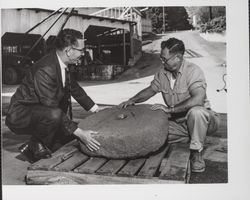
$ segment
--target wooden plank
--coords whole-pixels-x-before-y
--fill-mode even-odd
[[[189,160],[190,155],[189,144],[173,144],[172,147],[173,147],[167,159],[166,165],[165,166],[162,171],[159,177],[161,179],[170,180],[174,180],[183,181],[184,184],[186,181],[187,172],[188,168]]]
[[[70,171],[72,170],[84,162],[89,159],[89,157],[81,152],[80,151],[76,151],[73,155],[73,156],[63,162],[55,167],[54,169],[57,171]]]
[[[182,183],[178,181],[168,180],[163,180],[153,177],[148,179],[140,177],[127,177],[109,176],[93,174],[84,174],[69,172],[48,171],[38,170],[29,170],[28,172],[25,180],[27,185],[41,185],[58,184],[62,185],[63,184],[72,184],[70,185],[77,184],[162,184],[171,183],[169,184],[178,183],[176,184]]]
[[[158,168],[159,167],[162,160],[168,150],[170,145],[167,145],[162,151],[155,155],[150,156],[146,161],[144,165],[140,171],[138,175],[138,176],[153,177],[156,172]]]
[[[185,183],[189,183],[191,176],[191,169],[190,160],[189,160],[186,174],[186,179]]]
[[[75,151],[78,151],[77,145],[78,145],[77,139],[72,141],[62,147],[52,154],[52,157],[47,159],[42,159],[29,166],[28,169],[37,170],[51,170],[56,166],[66,160],[73,155]]]
[[[115,175],[121,168],[126,162],[125,160],[111,160],[109,161],[99,169],[96,173],[99,174],[111,175]]]
[[[88,161],[83,164],[75,169],[74,172],[82,173],[86,173],[89,174],[93,173],[99,169],[105,162],[106,164],[107,159],[103,158],[101,158],[91,157]]]
[[[125,176],[134,176],[142,166],[145,163],[146,159],[140,158],[142,159],[137,159],[131,160],[124,166],[118,174],[118,175]]]

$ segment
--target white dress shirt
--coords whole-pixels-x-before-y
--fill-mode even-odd
[[[65,87],[66,76],[66,72],[65,70],[67,67],[63,62],[59,56],[57,55],[59,54],[56,54],[59,61],[60,69],[61,69],[62,81],[63,87]],[[95,105],[89,110],[92,112],[96,112],[98,109],[99,108],[97,104],[93,104]]]
[[[173,75],[171,75],[170,80],[170,85],[172,90],[173,90],[176,79],[173,78]]]
[[[62,62],[62,61],[60,57],[56,54],[58,58],[60,67],[61,69],[62,81],[63,87],[65,87],[66,75],[65,69],[68,67]]]

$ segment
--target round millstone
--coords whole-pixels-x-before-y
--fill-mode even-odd
[[[151,105],[142,104],[140,105],[132,106],[122,109],[118,107],[114,107],[107,109],[101,111],[86,118],[79,123],[78,127],[84,130],[89,130],[96,131],[99,133],[93,136],[101,145],[99,150],[95,151],[89,151],[85,144],[80,142],[81,149],[86,155],[92,156],[105,157],[115,159],[134,158],[143,157],[158,150],[166,141],[168,134],[168,118],[167,114],[160,110],[154,111],[150,109]]]

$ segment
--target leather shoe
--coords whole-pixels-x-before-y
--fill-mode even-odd
[[[24,144],[19,147],[20,152],[28,158],[32,163],[37,161],[41,159],[48,158],[52,157],[51,156],[51,151],[45,146],[42,143],[35,141],[30,140],[30,141]]]
[[[36,162],[35,161],[35,159],[33,154],[29,147],[28,142],[23,144],[18,148],[22,155],[23,155],[27,158],[30,163]]]
[[[40,160],[40,159],[49,158],[51,157],[51,152],[46,146],[39,142],[35,143],[34,142],[32,149],[35,159]]]

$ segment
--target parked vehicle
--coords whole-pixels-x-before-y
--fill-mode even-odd
[[[19,33],[7,32],[1,37],[2,43],[2,73],[3,83],[8,84],[16,84],[20,82],[24,76],[28,69],[32,64],[43,56],[46,52],[46,44],[43,38],[30,53],[26,55],[32,47],[41,36],[42,35],[36,34],[31,34]]]

